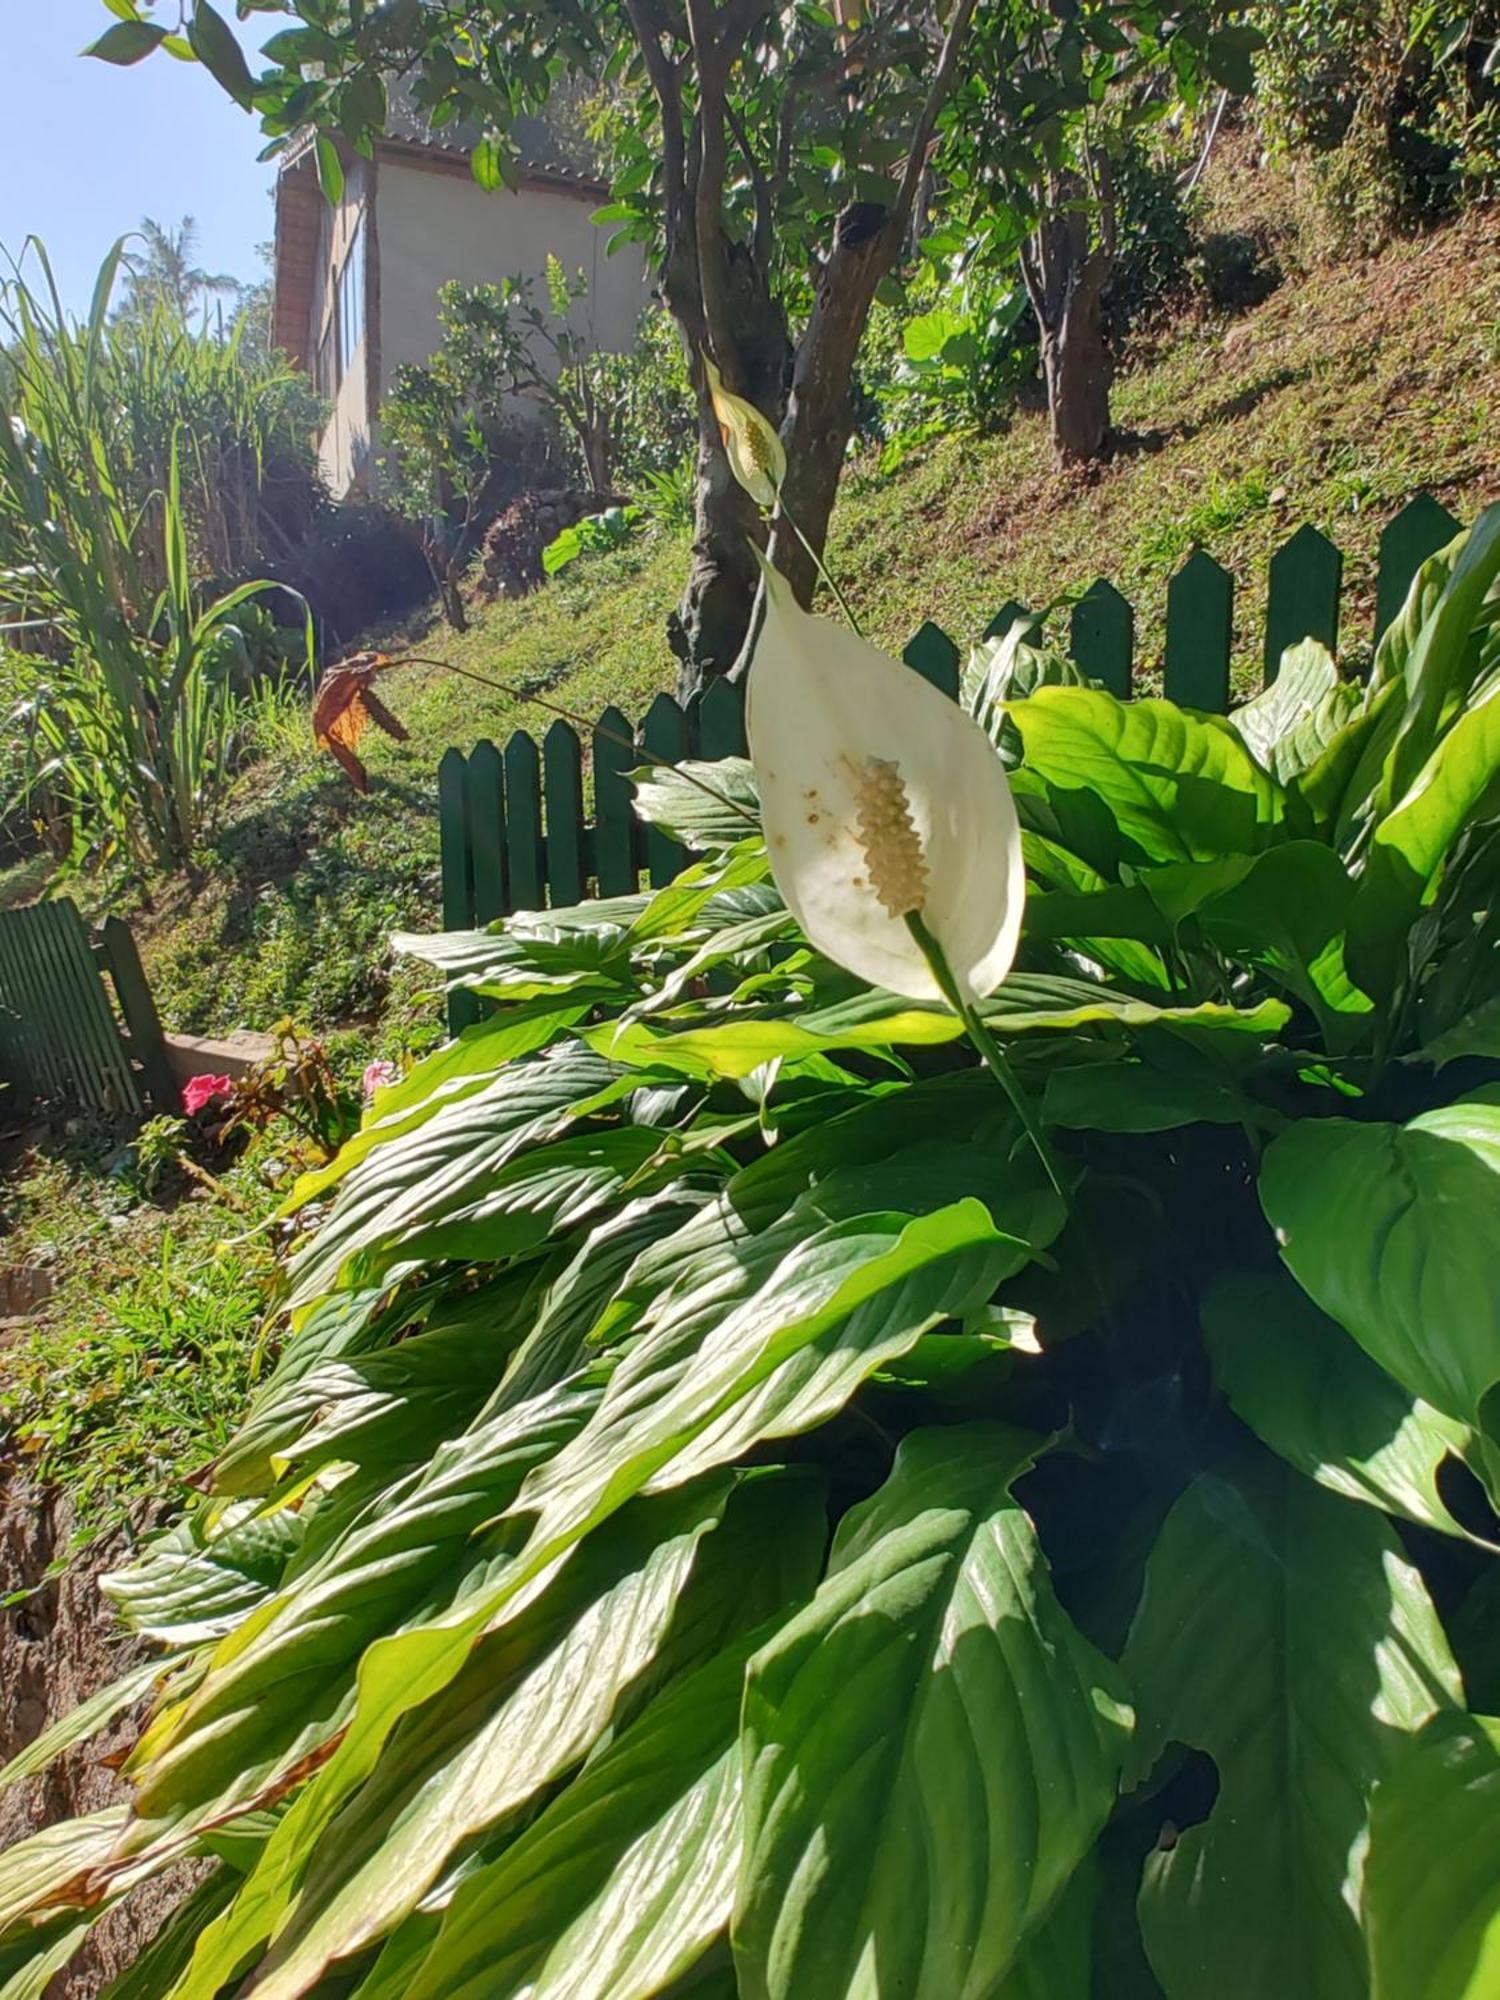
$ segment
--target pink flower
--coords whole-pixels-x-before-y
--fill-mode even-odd
[[[190,1117],[198,1115],[216,1100],[228,1097],[232,1091],[232,1080],[226,1076],[199,1075],[192,1078],[184,1085],[181,1095],[184,1112]]]
[[[371,1061],[364,1071],[362,1081],[362,1090],[365,1101],[370,1102],[378,1090],[397,1082],[400,1073],[395,1063],[383,1060]]]

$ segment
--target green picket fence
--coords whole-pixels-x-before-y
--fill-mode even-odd
[[[129,928],[115,917],[107,920],[97,943],[72,900],[59,898],[0,913],[0,1076],[22,1099],[71,1102],[109,1114],[142,1114],[148,1098],[162,1110],[175,1109],[176,1095],[158,1018]],[[115,990],[112,1002],[105,974]]]
[[[540,742],[518,730],[502,749],[489,740],[444,753],[439,771],[444,928],[469,929],[515,912],[634,892],[644,878],[656,887],[672,880],[687,858],[678,844],[640,822],[632,812],[629,772],[645,760],[744,754],[743,690],[719,682],[684,707],[662,693],[637,725],[612,706],[599,717],[587,745],[593,774],[593,815],[585,813],[584,743],[569,723],[556,721]],[[1229,708],[1235,579],[1201,549],[1189,557],[1167,586],[1163,682],[1166,695],[1184,706],[1221,714]],[[1273,679],[1285,648],[1312,636],[1337,649],[1344,559],[1336,545],[1313,526],[1302,526],[1270,559],[1262,656],[1265,679]],[[1082,669],[1123,700],[1133,695],[1137,622],[1132,605],[1110,582],[1099,578],[1068,611],[1068,650]],[[1420,492],[1386,524],[1378,551],[1375,634],[1397,614],[1418,566],[1458,532],[1459,524],[1433,497]],[[906,661],[945,692],[957,695],[963,655],[953,639],[930,621],[903,648]],[[990,619],[986,636],[1006,630],[1027,608],[1009,601]],[[472,997],[460,994],[449,1001],[454,1032],[476,1016]]]

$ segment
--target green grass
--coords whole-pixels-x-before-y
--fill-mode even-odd
[[[275,1143],[259,1142],[234,1165],[200,1183],[174,1173],[154,1200],[142,1191],[125,1130],[77,1119],[61,1134],[38,1133],[12,1167],[4,1193],[7,1266],[45,1270],[56,1285],[52,1298],[8,1329],[0,1353],[0,1441],[32,1478],[68,1488],[76,1503],[80,1537],[107,1526],[135,1499],[172,1497],[229,1435],[257,1366],[255,1331],[274,1266],[272,1239],[263,1226],[279,1199],[286,1173]]]
[[[1237,576],[1234,675],[1240,693],[1255,685],[1270,553],[1303,521],[1332,535],[1346,555],[1342,652],[1355,665],[1369,649],[1377,540],[1386,518],[1418,487],[1427,486],[1461,519],[1500,490],[1500,215],[1491,211],[1393,247],[1378,260],[1306,270],[1244,316],[1180,320],[1150,341],[1115,386],[1121,449],[1108,464],[1071,476],[1053,469],[1042,413],[1023,411],[997,436],[948,436],[883,479],[870,452],[850,467],[834,526],[829,559],[871,634],[894,650],[928,617],[967,644],[1005,600],[1060,607],[1104,575],[1136,606],[1140,685],[1158,684],[1167,582],[1194,546],[1204,545]],[[687,540],[676,534],[579,561],[530,599],[476,606],[466,635],[427,619],[373,643],[437,656],[501,684],[490,688],[423,666],[391,676],[381,691],[411,732],[404,745],[368,734],[371,795],[361,799],[285,713],[264,732],[270,755],[243,780],[202,860],[202,882],[165,891],[137,924],[167,1025],[202,1031],[262,1026],[288,1011],[314,1027],[356,1022],[382,1054],[436,1033],[436,1011],[419,974],[391,974],[383,940],[391,927],[435,927],[440,917],[435,769],[444,748],[527,728],[540,737],[554,718],[535,696],[593,718],[609,702],[636,716],[675,678],[663,626],[686,574]],[[1225,180],[1241,215],[1274,211],[1281,190],[1240,155]]]

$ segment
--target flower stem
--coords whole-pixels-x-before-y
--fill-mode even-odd
[[[1053,1188],[1067,1208],[1070,1204],[1059,1166],[1026,1095],[976,1008],[964,997],[940,944],[926,925],[919,911],[906,914],[905,924],[921,950],[946,1001],[961,1022],[976,1052],[1011,1104]]]
[[[863,636],[859,623],[851,607],[820,556],[782,501],[777,499],[780,516],[792,530],[813,563],[820,578],[832,594],[850,627],[857,636]]]

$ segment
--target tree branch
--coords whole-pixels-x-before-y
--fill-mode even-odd
[[[904,235],[938,121],[953,84],[963,46],[976,6],[976,0],[957,0],[927,96],[913,132],[896,202],[892,210],[889,227],[898,239]]]
[[[689,31],[698,74],[696,177],[693,200],[699,282],[709,338],[720,373],[732,390],[743,391],[729,302],[723,226],[723,195],[727,168],[725,64],[707,0],[686,0]]]
[[[769,272],[774,228],[774,213],[772,191],[769,181],[752,149],[745,127],[733,105],[726,96],[725,109],[727,120],[752,181],[755,201],[755,220],[752,244],[752,254],[758,270],[764,275]]]

